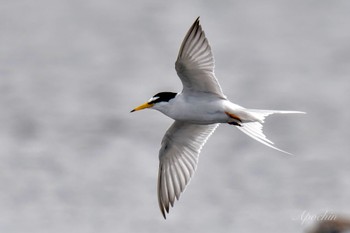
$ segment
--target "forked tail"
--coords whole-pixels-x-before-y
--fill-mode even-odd
[[[267,146],[287,154],[292,154],[278,148],[273,145],[274,144],[271,140],[267,139],[263,132],[263,124],[266,117],[273,114],[277,113],[278,114],[303,114],[306,112],[294,111],[283,111],[267,110],[263,110],[247,109],[248,112],[255,117],[258,121],[251,122],[247,122],[242,124],[241,127],[236,127],[244,133]]]

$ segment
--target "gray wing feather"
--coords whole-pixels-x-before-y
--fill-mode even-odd
[[[214,131],[219,124],[205,125],[200,125],[185,123],[186,122],[175,121],[166,133],[162,141],[162,145],[159,154],[160,164],[159,162],[158,183],[158,200],[160,209],[165,219],[165,214],[169,212],[169,207],[174,205],[175,200],[179,199],[180,195],[184,190],[186,186],[189,182],[196,168],[199,154],[201,149],[209,137]]]
[[[223,98],[227,98],[223,94],[222,90],[215,76],[214,71],[214,58],[210,46],[203,30],[199,22],[199,17],[198,17],[187,33],[181,45],[178,56],[175,66],[176,71],[182,82],[183,86],[183,93],[192,92],[200,92],[211,93],[219,96]]]

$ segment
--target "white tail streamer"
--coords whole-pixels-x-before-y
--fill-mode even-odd
[[[243,123],[241,127],[236,127],[241,131],[249,136],[254,139],[269,147],[284,153],[291,155],[291,153],[285,151],[278,148],[273,145],[274,144],[271,140],[267,139],[263,132],[263,124],[266,117],[273,114],[303,114],[306,112],[294,111],[290,111],[266,110],[248,109],[250,110],[246,110],[260,121],[253,122],[249,122]]]

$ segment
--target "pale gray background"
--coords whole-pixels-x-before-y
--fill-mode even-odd
[[[349,98],[350,88],[350,0],[245,1],[195,1],[91,0],[87,1],[69,0],[3,1],[0,9],[0,232],[73,232],[241,232],[279,232],[292,233],[304,231],[299,219],[304,211],[313,214],[329,211],[350,214],[350,122]],[[211,43],[216,60],[216,73],[225,93],[232,101],[251,108],[296,110],[307,111],[308,115],[273,116],[267,121],[265,132],[280,147],[296,155],[288,156],[254,141],[229,125],[220,126],[202,151],[198,169],[190,185],[165,221],[158,210],[156,192],[159,147],[162,136],[172,121],[154,110],[129,114],[130,110],[160,91],[180,91],[181,85],[174,70],[174,62],[182,39],[197,16],[201,16],[201,22]]]

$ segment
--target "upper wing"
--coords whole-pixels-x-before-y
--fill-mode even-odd
[[[162,145],[159,154],[160,164],[159,162],[158,185],[158,197],[159,207],[165,219],[165,211],[169,213],[169,203],[172,207],[176,198],[178,200],[180,195],[185,188],[196,168],[199,154],[201,149],[209,137],[214,131],[219,124],[205,125],[198,125],[175,121],[167,131],[162,141]]]
[[[199,22],[199,16],[189,30],[184,39],[180,48],[177,60],[175,64],[175,68],[177,73],[181,80],[183,85],[183,92],[201,92],[212,93],[224,98],[222,90],[215,76],[214,71],[214,58],[210,46],[203,30]]]

